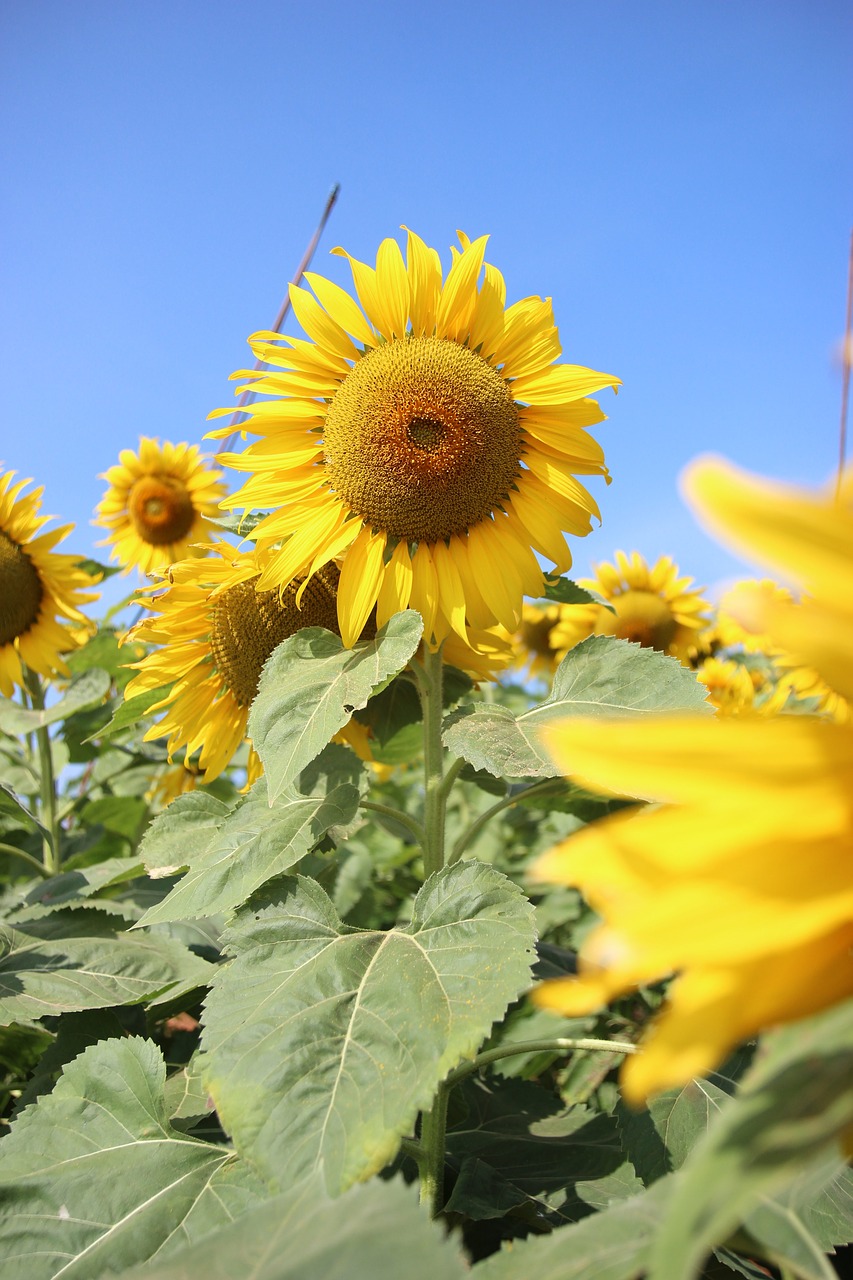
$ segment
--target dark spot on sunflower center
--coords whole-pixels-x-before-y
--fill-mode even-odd
[[[407,429],[408,438],[419,448],[428,452],[433,452],[439,449],[445,437],[446,431],[443,423],[427,417],[415,417],[409,423]]]
[[[0,645],[8,644],[26,633],[37,620],[44,592],[42,582],[36,567],[24,550],[0,530]]]

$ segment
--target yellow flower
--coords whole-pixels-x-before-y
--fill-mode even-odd
[[[150,708],[165,713],[145,734],[145,741],[167,736],[169,755],[184,747],[186,759],[199,750],[198,767],[208,784],[226,768],[245,735],[250,705],[256,693],[263,665],[277,645],[303,627],[320,626],[337,630],[335,599],[338,574],[336,565],[325,566],[307,585],[297,608],[298,582],[291,583],[283,592],[255,590],[268,556],[263,552],[240,553],[226,543],[216,543],[209,557],[180,561],[165,575],[169,586],[147,606],[159,616],[143,620],[131,633],[133,639],[159,646],[134,666],[139,672],[126,687],[126,699],[172,684],[169,693]],[[261,774],[255,753],[249,764],[250,781]]]
[[[717,709],[718,713],[725,715],[734,715],[753,710],[755,703],[755,691],[753,681],[748,671],[742,664],[729,659],[707,658],[698,667],[696,673],[698,680],[708,688],[709,700]]]
[[[89,590],[96,580],[79,567],[79,557],[57,553],[52,549],[70,533],[72,523],[38,534],[51,517],[39,515],[43,487],[22,495],[29,479],[12,484],[15,472],[0,472],[0,693],[11,698],[15,685],[23,686],[23,664],[47,678],[57,674],[70,675],[61,655],[82,644],[95,627],[79,610],[82,605],[97,599],[100,593]]]
[[[112,546],[111,559],[120,561],[126,574],[136,565],[144,573],[160,570],[188,555],[206,553],[206,546],[194,551],[192,545],[206,543],[212,537],[205,519],[220,517],[219,503],[227,488],[221,480],[222,472],[211,468],[196,445],[164,443],[141,436],[138,453],[130,449],[121,450],[119,462],[102,475],[110,485],[97,508],[95,524],[109,530],[109,537],[99,545]]]
[[[698,589],[692,589],[693,578],[679,576],[679,568],[669,556],[661,557],[651,568],[635,550],[629,558],[623,551],[616,551],[615,564],[603,563],[595,566],[595,578],[579,580],[579,584],[596,593],[613,606],[615,613],[597,604],[565,606],[557,626],[551,634],[551,643],[562,654],[591,634],[610,635],[662,651],[685,661],[700,632],[709,622],[710,606]]]
[[[568,1015],[588,1011],[640,984],[675,974],[666,1005],[640,1052],[623,1067],[624,1095],[633,1102],[714,1068],[735,1043],[766,1028],[806,1016],[853,994],[853,728],[809,716],[715,719],[665,716],[615,724],[577,720],[551,730],[546,743],[563,769],[588,787],[662,802],[662,807],[597,823],[550,852],[536,866],[538,878],[578,885],[604,920],[581,947],[579,978],[544,984],[537,994],[538,1002]],[[753,623],[849,697],[853,691],[853,509],[824,494],[788,489],[746,476],[725,463],[696,463],[687,476],[688,495],[714,528],[755,558],[773,563],[800,582],[812,597],[801,605],[757,591],[752,595]]]
[[[532,604],[524,603],[521,624],[514,638],[515,665],[522,674],[533,677],[540,676],[548,680],[552,676],[562,655],[552,643],[552,634],[561,617],[561,610],[566,607],[555,603],[547,604]]]
[[[387,238],[378,249],[375,269],[347,256],[361,308],[345,290],[316,274],[305,274],[314,292],[291,288],[293,310],[311,341],[262,332],[249,340],[255,357],[277,368],[270,372],[240,371],[233,376],[252,380],[252,390],[279,398],[250,405],[248,429],[262,438],[223,461],[252,475],[225,505],[231,508],[275,508],[251,534],[270,554],[260,589],[275,588],[343,556],[338,602],[341,637],[351,646],[374,607],[380,627],[396,612],[411,606],[424,616],[426,640],[434,648],[453,631],[463,642],[498,623],[512,633],[519,623],[523,595],[541,596],[544,578],[534,548],[563,572],[572,563],[564,533],[586,535],[599,508],[576,476],[607,475],[602,449],[584,429],[605,419],[591,393],[620,380],[584,367],[553,363],[562,354],[550,299],[526,298],[505,309],[505,284],[499,272],[484,260],[487,236],[471,242],[464,236],[445,280],[437,253],[409,231],[407,263],[396,242]]]

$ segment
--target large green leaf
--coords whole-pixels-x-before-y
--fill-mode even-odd
[[[50,839],[47,830],[38,819],[21,801],[12,789],[4,784],[0,784],[0,814],[14,819],[16,823],[21,822],[28,828],[39,833],[45,839]]]
[[[814,1229],[808,1223],[809,1210],[796,1190],[796,1181],[806,1175],[806,1189],[817,1182],[823,1192],[841,1177],[844,1166],[839,1159],[838,1139],[853,1122],[853,1000],[767,1036],[762,1050],[736,1097],[728,1101],[680,1171],[678,1185],[654,1250],[652,1277],[665,1280],[675,1272],[687,1280],[697,1275],[704,1256],[741,1222],[777,1252],[784,1246],[780,1236],[771,1237],[780,1204],[786,1217],[795,1202],[799,1207],[797,1231],[812,1259],[821,1252],[804,1239]],[[832,1208],[836,1197],[823,1198],[817,1214],[821,1220],[819,1245],[840,1244],[850,1238],[853,1217],[848,1210],[837,1217]],[[785,1200],[794,1185],[794,1199]]]
[[[163,900],[144,914],[138,926],[209,916],[225,912],[242,903],[263,883],[286,872],[332,828],[350,822],[358,810],[359,792],[350,783],[337,786],[326,796],[305,796],[290,786],[280,793],[271,807],[268,799],[266,783],[263,777],[225,819],[207,846],[189,861],[189,870]]]
[[[101,704],[110,687],[111,681],[109,673],[97,667],[83,672],[72,680],[68,688],[59,700],[43,710],[26,710],[12,700],[4,698],[0,699],[0,729],[10,734],[26,734],[60,721],[75,712]]]
[[[68,1011],[137,1003],[178,985],[207,986],[214,968],[179,944],[163,938],[115,937],[73,937],[46,939],[0,925],[0,1021],[24,1023]]]
[[[365,706],[371,694],[384,685],[387,679],[403,669],[416,650],[422,633],[422,621],[419,614],[408,610],[391,618],[372,641],[361,641],[351,649],[345,649],[339,637],[321,628],[305,628],[279,645],[265,665],[249,719],[248,732],[263,763],[271,799],[279,795],[318,754],[351,717],[353,711]]]
[[[641,1194],[619,1202],[573,1225],[558,1228],[549,1235],[517,1242],[476,1266],[472,1271],[473,1280],[636,1280],[645,1275],[650,1246],[659,1223],[662,1210],[671,1191],[672,1178],[666,1178]],[[680,1272],[671,1269],[667,1280],[684,1280]]]
[[[178,797],[154,819],[146,830],[140,843],[139,854],[152,877],[157,878],[169,876],[186,867],[205,850],[220,825],[231,810],[230,806],[207,792],[195,791]]]
[[[285,880],[268,907],[242,912],[225,939],[234,959],[219,973],[206,1005],[202,1071],[227,1133],[265,1176],[286,1188],[321,1166],[330,1192],[338,1191],[382,1168],[395,1153],[401,1136],[412,1131],[417,1112],[431,1104],[437,1085],[460,1059],[474,1054],[491,1026],[529,981],[533,946],[532,909],[519,889],[494,869],[468,861],[432,875],[414,899],[412,924],[386,932],[355,930],[342,924],[331,902],[315,882],[302,878]]]
[[[626,1153],[645,1184],[649,1185],[672,1170],[680,1168],[730,1095],[712,1081],[697,1078],[682,1087],[670,1090],[656,1097],[642,1111],[633,1111],[620,1102],[616,1112]]]
[[[111,719],[106,725],[98,727],[92,738],[102,740],[112,737],[130,727],[137,725],[148,716],[151,708],[167,696],[172,686],[165,685],[117,702]]]
[[[691,672],[674,659],[656,651],[613,637],[592,636],[570,650],[557,670],[550,695],[543,703],[518,716],[499,704],[465,706],[449,717],[445,723],[444,740],[449,749],[469,762],[476,769],[484,769],[499,777],[552,777],[561,773],[540,743],[539,731],[550,723],[574,716],[619,717],[679,710],[710,714],[714,709],[706,703],[707,691]]]
[[[447,1238],[439,1224],[431,1223],[417,1204],[416,1190],[397,1180],[352,1188],[347,1194],[332,1201],[324,1191],[320,1177],[314,1176],[289,1192],[252,1209],[192,1247],[170,1253],[125,1275],[127,1280],[269,1280],[402,1280],[462,1280],[471,1274],[454,1240]]]
[[[5,1280],[95,1280],[105,1273],[118,1274],[151,1257],[164,1245],[169,1253],[182,1243],[198,1240],[264,1197],[263,1187],[229,1149],[186,1137],[170,1126],[163,1096],[165,1065],[155,1045],[136,1038],[103,1041],[89,1048],[68,1066],[52,1091],[21,1113],[0,1145],[0,1268]]]

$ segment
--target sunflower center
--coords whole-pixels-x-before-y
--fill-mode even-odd
[[[291,583],[281,596],[278,590],[257,592],[252,581],[236,584],[214,599],[210,642],[214,661],[229,691],[241,707],[250,705],[255,696],[263,666],[277,645],[301,628],[318,625],[337,632],[336,594],[339,571],[335,565],[327,565],[310,580],[303,595],[300,609],[296,608],[295,597],[299,584]]]
[[[27,632],[37,620],[44,593],[42,582],[37,569],[23,549],[0,530],[0,646],[8,644]]]
[[[611,635],[665,652],[674,640],[678,624],[666,602],[654,593],[641,590],[629,590],[609,601],[616,610],[615,615],[601,609],[602,616],[596,629],[599,634]]]
[[[182,540],[189,533],[195,518],[195,510],[190,493],[182,482],[174,477],[163,476],[143,476],[132,485],[128,498],[128,512],[136,532],[143,541],[156,546],[168,545]]]
[[[519,471],[522,437],[518,411],[507,382],[480,357],[454,341],[432,337],[395,339],[367,353],[344,379],[328,406],[324,435],[326,468],[330,485],[367,524],[406,541],[436,542],[463,532],[487,517],[506,500]]]

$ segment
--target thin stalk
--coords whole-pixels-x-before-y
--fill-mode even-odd
[[[590,1038],[550,1038],[525,1041],[485,1051],[468,1062],[462,1064],[449,1074],[445,1082],[446,1087],[450,1087],[477,1071],[482,1067],[506,1057],[532,1052],[546,1052],[553,1051],[563,1053],[579,1051],[600,1052],[613,1052],[632,1055],[638,1051],[638,1046],[630,1042],[614,1041]]]
[[[425,832],[423,826],[415,819],[403,811],[381,803],[370,801],[362,800],[359,807],[365,810],[371,811],[393,820],[404,826],[411,832],[419,846],[423,849],[425,842]]]
[[[432,653],[425,644],[422,663],[417,671],[419,694],[423,713],[425,798],[424,807],[424,863],[426,877],[438,871],[444,866],[446,794],[444,787],[444,764],[441,731],[443,708],[442,694],[443,676],[441,652]]]
[[[43,878],[48,878],[53,874],[46,866],[37,859],[24,851],[0,841],[0,852],[16,857],[24,861],[34,868]]]
[[[44,865],[49,875],[60,873],[61,863],[56,789],[48,728],[44,726],[36,729],[35,734],[39,759],[40,819],[47,832],[44,841]],[[26,669],[25,680],[33,710],[44,710],[44,690],[38,674]]]
[[[448,767],[442,783],[442,789],[445,801],[449,795],[453,785],[466,763],[463,758],[457,758]]]
[[[546,779],[531,786],[522,791],[504,797],[486,810],[465,830],[456,842],[447,860],[448,865],[455,863],[487,823],[500,812],[532,795],[537,795],[560,789],[565,785],[562,779]]]
[[[443,1207],[444,1199],[444,1177],[445,1143],[449,1089],[445,1083],[439,1086],[431,1111],[423,1113],[421,1123],[419,1167],[420,1179],[420,1203],[429,1213],[431,1218],[435,1218]]]

